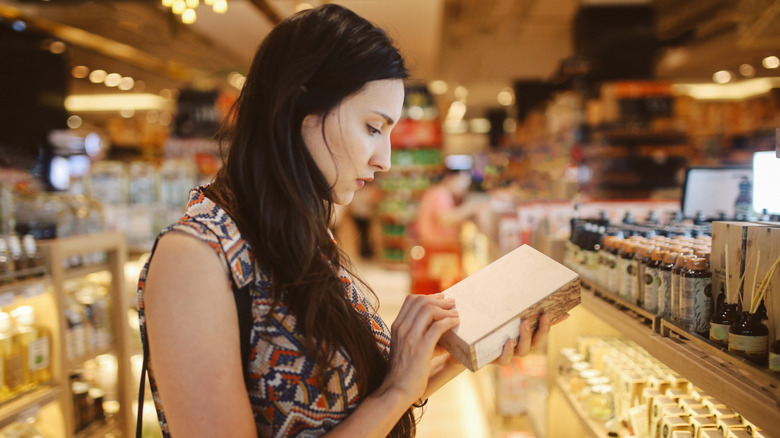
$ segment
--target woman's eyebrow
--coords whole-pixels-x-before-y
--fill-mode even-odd
[[[382,112],[374,110],[372,110],[370,111],[378,115],[379,115],[385,119],[388,125],[394,125],[395,122],[394,121],[391,117]]]

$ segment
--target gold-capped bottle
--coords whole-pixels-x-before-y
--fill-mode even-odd
[[[704,258],[690,257],[686,265],[687,269],[682,272],[682,282],[680,305],[680,318],[681,324],[685,329],[702,334],[706,334],[709,330],[709,323],[712,313],[712,301],[711,282],[712,274],[707,268],[707,260]]]
[[[36,325],[34,311],[31,306],[20,306],[11,312],[16,328],[16,333],[20,340],[25,351],[24,359],[25,369],[25,381],[30,387],[45,383],[51,380],[50,359],[51,349],[50,337],[47,329],[43,327]]]
[[[9,314],[4,312],[0,312],[0,354],[2,357],[2,389],[0,397],[5,399],[23,390],[26,385],[24,367],[24,349],[16,334]]]

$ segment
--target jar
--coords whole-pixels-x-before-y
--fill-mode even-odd
[[[614,417],[615,393],[614,386],[607,384],[593,386],[589,394],[585,400],[585,409],[589,417],[597,421],[607,421]]]
[[[742,356],[759,365],[766,365],[768,353],[768,327],[761,320],[761,316],[756,313],[743,312],[742,318],[730,327],[729,334],[728,350],[740,356]]]
[[[729,334],[730,327],[740,319],[739,304],[737,303],[726,303],[724,302],[718,312],[713,315],[710,321],[710,332],[709,339],[724,346],[728,346]]]

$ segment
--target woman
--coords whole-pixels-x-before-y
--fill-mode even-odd
[[[438,295],[408,297],[390,331],[344,268],[346,261],[327,229],[333,204],[348,204],[356,190],[390,167],[390,132],[401,113],[407,72],[400,54],[384,32],[341,6],[329,5],[296,14],[275,27],[258,49],[235,109],[235,125],[225,139],[230,147],[225,163],[212,184],[193,190],[184,218],[161,234],[138,284],[142,337],[148,350],[150,379],[164,436],[184,437],[327,436],[414,436],[413,403],[418,403],[464,369],[449,354],[434,356],[434,348],[441,335],[458,324],[454,303]],[[235,304],[244,293],[252,300],[250,333],[241,333]],[[500,361],[528,351],[532,337],[527,327],[515,349],[510,340]],[[242,335],[248,335],[249,357],[242,363]],[[547,334],[549,323],[544,316],[535,343]]]

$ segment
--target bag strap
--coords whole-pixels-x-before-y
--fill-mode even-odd
[[[242,362],[242,370],[245,383],[248,377],[248,370],[251,352],[250,340],[253,323],[252,310],[253,302],[250,288],[251,284],[241,288],[233,288],[233,292],[237,310],[239,326],[241,358]],[[148,370],[148,363],[149,357],[148,340],[143,345],[143,357],[138,396],[138,403],[136,433],[136,438],[142,438],[143,409],[145,392],[145,383]]]

